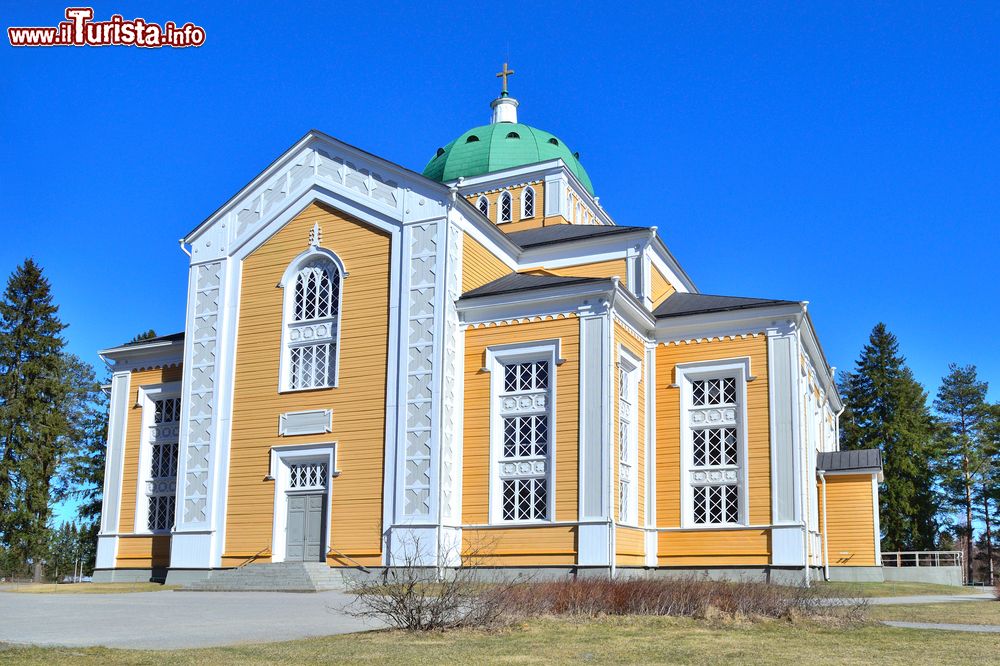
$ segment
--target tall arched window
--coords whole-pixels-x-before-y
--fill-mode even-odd
[[[513,207],[511,194],[507,191],[504,191],[499,198],[498,207],[498,222],[510,222],[512,219],[512,211]]]
[[[535,190],[529,186],[522,191],[522,218],[532,218],[535,214]]]
[[[338,262],[324,251],[314,251],[292,264],[282,283],[285,290],[285,311],[282,389],[295,390],[336,386],[337,355],[338,351],[342,269]]]
[[[489,217],[489,201],[485,195],[481,195],[477,201],[477,208],[484,216]]]

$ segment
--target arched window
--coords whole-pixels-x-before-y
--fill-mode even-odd
[[[290,266],[281,284],[285,290],[284,342],[282,370],[282,389],[287,390],[300,390],[335,386],[338,351],[342,269],[334,254],[321,250],[313,250]]]
[[[533,187],[527,186],[522,193],[522,218],[532,218],[535,214],[535,193]]]
[[[489,201],[485,195],[480,195],[477,201],[477,208],[484,216],[489,217]]]
[[[499,198],[498,207],[499,213],[498,218],[498,222],[510,222],[512,219],[512,211],[513,207],[511,194],[507,191],[504,191]]]

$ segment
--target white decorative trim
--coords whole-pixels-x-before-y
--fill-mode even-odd
[[[491,346],[486,349],[484,369],[490,373],[490,470],[489,493],[489,524],[512,526],[534,524],[547,524],[555,520],[555,488],[557,414],[556,407],[557,403],[558,367],[562,360],[560,352],[561,339],[550,339]],[[548,387],[546,391],[544,408],[547,419],[547,455],[544,461],[547,499],[546,515],[544,519],[502,520],[501,465],[503,446],[503,421],[499,404],[503,392],[504,364],[545,360],[548,364]]]
[[[619,510],[615,517],[616,523],[628,527],[641,528],[638,518],[639,500],[638,494],[639,480],[639,401],[646,397],[640,396],[638,388],[643,378],[642,361],[636,357],[623,345],[619,343],[617,353],[618,374],[612,380],[618,382],[618,432],[613,433],[613,441],[617,442],[618,455],[616,460],[618,485],[617,494]],[[631,426],[626,443],[628,450],[624,460],[621,453],[623,444],[621,434],[623,411],[626,405],[621,389],[622,380],[621,373],[626,375],[625,380],[628,384],[631,400],[627,422]],[[631,474],[628,480],[628,503],[625,520],[622,516],[621,491],[623,464],[631,468]]]
[[[335,441],[314,444],[300,445],[285,445],[272,447],[270,451],[269,468],[269,475],[274,481],[274,499],[271,556],[272,562],[283,562],[286,554],[287,495],[290,488],[290,464],[319,461],[326,464],[327,474],[325,489],[325,513],[323,523],[325,549],[323,555],[324,562],[332,544],[332,513],[333,479],[339,476],[338,463],[338,447]]]
[[[211,462],[214,457],[218,423],[216,416],[216,388],[219,348],[220,311],[222,307],[224,262],[216,262],[192,266],[190,318],[185,348],[183,410],[179,448],[179,484],[175,517],[176,528],[181,531],[209,528],[209,508],[211,488]]]
[[[448,231],[445,276],[446,293],[444,301],[442,382],[441,457],[440,484],[441,488],[440,511],[442,524],[452,524],[459,522],[461,518],[461,506],[464,396],[464,330],[460,324],[456,303],[461,296],[462,259],[463,234],[455,224],[449,222]],[[454,548],[438,548],[443,557],[457,557]]]
[[[318,410],[309,410],[280,413],[279,419],[278,434],[282,436],[288,436],[314,434],[323,434],[332,432],[332,419],[333,411],[329,409],[322,409]]]
[[[290,262],[277,286],[283,290],[282,303],[281,346],[279,366],[279,392],[289,392],[299,390],[313,390],[323,388],[337,388],[340,379],[339,362],[341,354],[341,327],[345,285],[348,273],[340,257],[333,251],[320,246],[318,223],[310,235],[310,247]],[[294,300],[294,288],[288,288],[297,277],[299,271],[309,262],[316,259],[320,259],[330,263],[338,273],[336,297],[337,305],[337,316],[327,318],[312,325],[301,326],[306,330],[326,327],[324,338],[328,335],[333,348],[334,357],[332,362],[333,382],[324,386],[290,388],[291,358],[291,346],[289,337],[293,320]],[[331,325],[335,331],[331,336]]]
[[[440,281],[440,231],[445,222],[433,222],[406,227],[407,271],[406,355],[405,417],[402,459],[402,483],[399,488],[401,517],[411,519],[430,518],[437,503],[433,495],[435,477],[436,451],[435,394],[433,390],[435,375],[438,344]]]
[[[106,466],[102,499],[101,534],[114,534],[119,531],[120,511],[124,473],[124,453],[128,413],[131,407],[129,403],[131,372],[116,370],[112,377],[109,407]],[[113,567],[116,551],[109,554]],[[108,542],[109,546],[117,546],[117,540]]]
[[[734,377],[736,381],[737,405],[734,416],[739,448],[737,477],[738,483],[738,501],[739,521],[735,525],[744,526],[750,523],[749,512],[749,495],[751,491],[749,483],[747,397],[746,384],[751,375],[751,357],[738,357],[733,358],[675,364],[675,382],[680,388],[680,416],[681,438],[680,463],[681,505],[681,526],[686,528],[706,529],[717,525],[710,523],[694,523],[691,475],[691,461],[693,454],[693,441],[689,415],[692,409],[691,384],[693,380],[724,377]]]
[[[155,401],[179,397],[181,393],[181,382],[171,382],[161,384],[141,386],[137,389],[137,401],[136,406],[140,408],[140,435],[133,532],[135,534],[154,534],[169,533],[171,528],[153,531],[148,528],[149,496],[147,487],[150,481],[153,444],[151,434],[154,425],[155,409]],[[178,469],[181,454],[179,443],[180,424],[178,421],[174,426],[178,432],[174,433],[178,440]],[[174,493],[176,502],[177,484],[175,476]]]

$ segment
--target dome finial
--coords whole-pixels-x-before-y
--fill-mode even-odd
[[[502,84],[501,97],[508,97],[508,86],[507,77],[515,74],[515,71],[508,68],[508,63],[504,61],[502,71],[496,74],[496,77],[502,79]]]
[[[507,62],[504,62],[502,71],[496,74],[496,77],[502,79],[502,88],[500,96],[491,103],[491,109],[493,110],[492,119],[493,124],[505,122],[508,123],[517,123],[517,113],[518,101],[508,95],[507,78],[515,73],[514,70],[509,69]]]

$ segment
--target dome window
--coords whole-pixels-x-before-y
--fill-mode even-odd
[[[520,139],[520,135],[516,132],[512,131],[507,134],[506,138],[509,139]]]
[[[548,138],[548,143],[558,147],[559,144],[559,140],[553,137],[549,139]]]
[[[436,157],[440,157],[441,155],[445,154],[445,152],[444,148],[440,147],[439,147],[436,152]]]
[[[474,135],[470,135],[466,140],[466,143],[478,142],[480,140],[478,136]]]
[[[499,198],[498,208],[499,212],[498,219],[500,223],[512,221],[513,205],[512,198],[509,191],[504,191]]]
[[[521,218],[532,218],[535,214],[535,191],[530,185],[522,191],[522,213]]]

